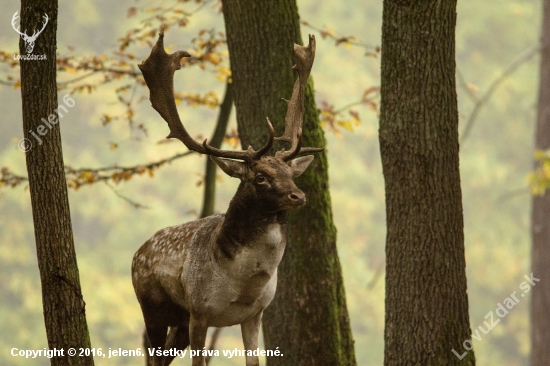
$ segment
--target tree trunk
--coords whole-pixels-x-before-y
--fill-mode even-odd
[[[307,195],[307,205],[290,215],[287,247],[279,269],[277,292],[273,301],[264,314],[263,328],[266,349],[279,349],[284,357],[268,357],[267,364],[271,366],[280,365],[356,365],[354,348],[346,305],[341,269],[336,249],[336,230],[333,224],[330,197],[328,187],[327,158],[324,152],[316,155],[311,165],[302,176],[296,179],[296,184]],[[293,63],[293,43],[302,44],[296,0],[266,1],[223,0],[223,7],[234,87],[233,91],[236,108],[239,133],[244,149],[250,144],[258,149],[267,139],[266,116],[271,119],[279,136],[283,131],[286,105],[280,98],[290,98],[296,77],[291,69]],[[310,78],[306,92],[303,131],[303,146],[325,146],[325,138],[319,123],[317,111],[314,100],[313,85]]]
[[[26,159],[33,215],[38,262],[42,289],[43,309],[49,349],[63,350],[63,356],[51,358],[51,365],[93,365],[93,357],[69,357],[69,348],[90,348],[90,341],[85,316],[85,304],[82,296],[74,246],[61,145],[59,122],[43,122],[58,108],[56,80],[56,56],[57,0],[21,0],[21,30],[27,29],[27,34],[31,35],[34,29],[41,30],[45,12],[49,19],[44,31],[38,36],[32,54],[37,55],[46,55],[47,60],[21,60],[21,86],[24,134],[25,138]],[[25,42],[21,39],[19,45],[21,55],[27,54]]]
[[[381,115],[379,135],[386,195],[387,234],[386,245],[386,272],[385,365],[475,365],[475,357],[471,348],[465,268],[463,223],[459,166],[458,125],[457,100],[455,86],[455,42],[456,0],[442,1],[384,0],[382,39]]]
[[[218,149],[221,147],[227,128],[233,104],[232,89],[232,84],[227,82],[224,98],[221,104],[216,126],[212,136],[209,140],[209,145]],[[202,218],[214,214],[217,166],[213,160],[207,157],[205,165],[205,169],[204,188],[202,208],[200,216]]]
[[[550,307],[550,191],[546,190],[544,196],[533,196],[532,221],[532,271],[534,277],[541,280],[532,291],[531,310],[531,366],[547,366],[550,359],[550,317],[547,316]],[[542,42],[539,89],[538,112],[536,129],[535,148],[540,151],[550,149],[550,0],[545,0],[543,3]],[[539,164],[535,163],[535,170]]]

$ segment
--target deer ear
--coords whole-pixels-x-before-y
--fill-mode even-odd
[[[306,156],[300,157],[292,160],[290,163],[290,167],[292,168],[293,172],[293,178],[295,178],[301,175],[307,168],[314,158],[313,155],[308,155]]]
[[[229,176],[242,179],[245,173],[245,163],[229,159],[214,157],[216,156],[210,156],[211,161],[212,160]]]

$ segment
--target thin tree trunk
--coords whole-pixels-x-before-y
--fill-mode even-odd
[[[23,114],[23,125],[27,148],[26,159],[32,207],[38,262],[42,287],[43,310],[49,349],[63,350],[63,356],[51,358],[51,365],[93,365],[93,358],[89,356],[68,356],[69,348],[90,348],[90,341],[85,315],[85,304],[82,296],[74,246],[62,153],[59,123],[50,123],[51,128],[41,120],[53,114],[58,107],[56,81],[56,54],[57,0],[21,0],[21,31],[26,29],[29,35],[42,28],[44,13],[49,17],[48,23],[43,32],[38,36],[32,54],[37,55],[46,55],[47,60],[21,60],[21,87]],[[20,54],[27,54],[25,42],[21,39],[19,44]],[[40,136],[41,144],[35,136]]]
[[[216,126],[212,136],[209,142],[210,146],[217,148],[221,148],[229,120],[233,104],[232,87],[232,83],[227,82],[224,98],[220,106],[220,110]],[[203,200],[203,204],[201,214],[201,218],[214,214],[216,183],[217,164],[215,164],[213,160],[208,157],[206,159]],[[208,348],[211,351],[216,349],[216,344],[222,329],[223,328],[216,328],[213,333]],[[209,356],[204,360],[207,366],[210,364],[212,358]]]
[[[324,152],[315,156],[315,160],[302,176],[296,179],[296,185],[306,193],[308,204],[290,215],[288,241],[284,256],[279,266],[277,292],[273,301],[264,313],[263,326],[266,349],[280,349],[283,357],[268,357],[267,364],[271,366],[280,365],[344,366],[356,364],[353,343],[347,310],[341,270],[336,248],[336,232],[332,219],[331,202],[328,187],[327,156]],[[223,8],[230,56],[239,134],[244,149],[250,144],[258,149],[266,139],[267,131],[265,118],[269,116],[279,136],[283,131],[286,106],[280,99],[290,97],[296,76],[291,69],[293,62],[293,43],[302,44],[296,0],[265,1],[223,0]],[[313,84],[310,79],[306,92],[303,140],[303,146],[325,146],[325,138],[319,123],[317,110],[314,101]]]
[[[227,128],[233,103],[232,90],[232,84],[227,82],[224,98],[221,105],[216,126],[212,136],[209,142],[210,146],[217,148],[221,147]],[[215,202],[216,180],[217,165],[208,156],[206,160],[205,170],[204,189],[202,210],[200,217],[205,217],[213,214]]]
[[[550,192],[548,189],[543,196],[533,196],[532,221],[532,271],[534,277],[541,280],[532,291],[531,310],[531,342],[532,346],[530,366],[547,366],[550,361],[550,318],[547,313],[550,307]],[[539,89],[538,112],[536,129],[535,148],[542,150],[550,149],[550,0],[544,0],[543,5],[542,42]],[[535,163],[535,168],[538,168],[538,163]]]
[[[459,164],[457,98],[455,87],[455,42],[456,0],[438,1],[384,0],[382,39],[381,117],[379,135],[386,195],[387,234],[386,243],[386,274],[385,365],[475,365],[475,358],[471,347],[466,284],[463,226]]]

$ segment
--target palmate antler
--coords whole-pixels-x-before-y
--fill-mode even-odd
[[[282,136],[274,138],[277,141],[284,141],[292,143],[289,151],[281,150],[276,153],[276,156],[281,158],[286,162],[301,153],[314,152],[318,152],[323,151],[323,148],[317,148],[309,147],[301,148],[302,127],[303,123],[305,95],[305,90],[308,78],[314,61],[316,48],[316,43],[314,35],[309,35],[309,43],[307,47],[294,44],[294,51],[296,58],[296,64],[291,68],[297,71],[298,77],[294,85],[291,100],[282,99],[288,104],[285,120],[285,130]]]
[[[275,140],[291,142],[292,146],[289,151],[282,150],[277,152],[276,156],[287,162],[300,153],[309,152],[319,152],[324,148],[301,148],[301,131],[303,118],[305,86],[313,63],[315,51],[315,38],[310,35],[308,48],[294,44],[294,50],[298,60],[293,69],[298,70],[298,78],[294,86],[292,97],[288,104],[288,108],[285,120],[285,133],[280,137],[274,139],[274,128],[267,117],[267,123],[269,131],[269,138],[265,145],[260,149],[256,151],[251,146],[246,150],[233,151],[229,150],[222,150],[209,146],[206,139],[202,144],[195,141],[186,130],[179,117],[175,103],[173,81],[174,72],[181,68],[180,61],[183,57],[190,57],[189,52],[179,51],[169,55],[165,51],[163,42],[164,34],[161,28],[157,42],[153,48],[149,57],[142,63],[138,65],[143,75],[150,92],[150,99],[153,107],[169,125],[170,133],[166,138],[176,138],[183,142],[188,149],[197,152],[214,156],[242,160],[249,162],[259,159],[269,150]]]

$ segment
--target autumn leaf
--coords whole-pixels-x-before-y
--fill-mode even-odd
[[[135,7],[131,7],[128,9],[127,16],[129,18],[130,18],[136,15],[137,13],[137,9]]]

